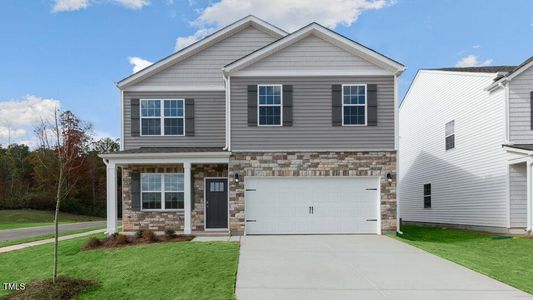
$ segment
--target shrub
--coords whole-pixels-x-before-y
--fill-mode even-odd
[[[112,236],[109,236],[113,239],[116,239],[119,235],[119,233],[117,232],[114,233],[110,235]]]
[[[101,245],[101,241],[97,238],[93,237],[87,240],[82,247],[84,249],[93,249],[97,248]]]
[[[172,238],[176,236],[176,231],[174,229],[168,228],[165,230],[165,234],[167,238]]]
[[[157,242],[158,240],[157,236],[156,235],[153,231],[149,230],[145,230],[142,232],[142,236],[146,241],[151,242]]]
[[[127,244],[129,241],[127,236],[126,235],[118,234],[118,235],[114,237],[114,241],[116,245],[120,245]]]
[[[137,230],[135,233],[135,237],[138,239],[142,238],[143,236],[143,231],[141,230]]]

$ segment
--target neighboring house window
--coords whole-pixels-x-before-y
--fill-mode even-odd
[[[424,204],[424,208],[431,208],[431,184],[424,184],[423,189]]]
[[[175,210],[184,208],[184,179],[182,173],[166,173],[162,174],[156,173],[141,173],[141,200],[142,210]]]
[[[455,148],[455,124],[454,120],[453,120],[445,124],[445,144],[446,150],[449,150]]]
[[[258,126],[281,126],[282,122],[282,85],[258,85]]]
[[[184,99],[172,100],[142,100],[141,102],[141,135],[145,136],[156,135],[165,135],[184,136]]]
[[[367,124],[367,120],[366,113],[367,111],[366,106],[367,104],[366,85],[357,84],[353,85],[343,85],[342,92],[342,96],[343,102],[342,106],[343,120],[343,125],[348,126],[352,125],[363,126]]]

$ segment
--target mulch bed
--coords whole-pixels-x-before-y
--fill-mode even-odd
[[[54,285],[52,279],[38,280],[33,281],[26,285],[26,288],[8,295],[0,297],[1,300],[18,300],[41,299],[53,299],[66,300],[73,299],[82,292],[89,288],[97,286],[96,282],[91,280],[87,280],[58,276],[56,283]]]
[[[161,243],[176,242],[191,241],[196,236],[188,235],[173,234],[157,235],[151,231],[147,230],[136,234],[136,236],[129,236],[120,234],[116,234],[100,239],[94,237],[89,239],[82,245],[81,250],[88,250],[108,248],[116,248],[137,245],[146,244]]]

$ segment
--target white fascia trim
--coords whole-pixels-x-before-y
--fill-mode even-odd
[[[254,16],[250,15],[223,28],[209,36],[173,54],[130,76],[123,79],[116,84],[118,88],[122,89],[131,84],[158,72],[159,70],[164,68],[171,64],[176,63],[208,47],[222,39],[226,36],[238,31],[246,26],[251,25],[258,29],[271,34],[273,37],[280,38],[286,36],[288,33]]]
[[[145,86],[147,87],[139,86],[133,86],[129,87],[125,87],[122,91],[131,92],[174,92],[174,91],[178,92],[189,91],[223,91],[225,90],[223,86]]]
[[[152,165],[159,164],[172,165],[189,163],[190,164],[229,164],[229,157],[227,158],[119,158],[109,159],[109,161],[118,166],[127,165]]]
[[[274,153],[279,152],[312,153],[321,152],[396,152],[396,149],[263,149],[259,150],[255,149],[254,150],[244,149],[240,149],[238,150],[232,150],[232,153],[266,153],[270,152]]]
[[[528,155],[529,156],[533,155],[533,151],[529,150],[514,148],[516,147],[507,146],[503,146],[503,148],[505,151],[515,153]]]
[[[393,76],[396,74],[390,71],[384,70],[367,70],[361,69],[353,70],[355,69],[335,70],[330,69],[328,70],[274,70],[256,71],[252,70],[248,71],[247,70],[237,71],[231,74],[234,76],[247,77],[247,76],[252,77],[260,76],[269,77],[297,76],[302,77],[325,76]]]
[[[193,158],[195,159],[200,158],[219,158],[226,159],[230,157],[231,153],[229,152],[190,152],[186,153],[116,153],[100,154],[99,157],[109,160],[130,159],[166,159],[185,160]]]
[[[509,75],[510,76],[504,77],[507,78],[509,80],[511,80],[515,78],[515,77],[519,75],[523,72],[531,67],[533,67],[533,59],[532,61],[525,65],[520,68],[521,69],[516,70]]]
[[[519,69],[513,72],[508,76],[504,77],[488,86],[485,90],[491,91],[504,86],[505,85],[510,81],[523,72],[533,66],[533,61],[532,61],[527,64],[523,66]]]
[[[305,27],[245,57],[229,64],[223,68],[223,72],[230,74],[249,66],[265,57],[290,45],[312,34],[313,34],[336,45],[353,54],[368,60],[396,74],[402,73],[406,68],[402,65],[388,58],[350,40],[315,23],[313,23]]]

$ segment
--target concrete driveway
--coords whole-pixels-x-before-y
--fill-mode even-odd
[[[237,299],[241,300],[254,299],[326,299],[330,300],[343,299],[466,299],[533,299],[530,295],[473,271],[388,237],[384,236],[330,235],[308,236],[247,236],[242,238],[236,287]]]

